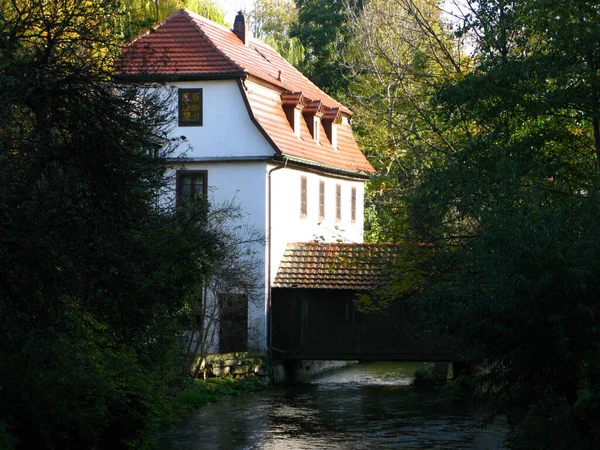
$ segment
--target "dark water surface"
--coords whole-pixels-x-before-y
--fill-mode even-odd
[[[159,441],[159,448],[167,450],[184,449],[221,449],[225,450],[246,449],[440,449],[500,449],[505,427],[501,423],[487,430],[479,430],[477,418],[465,403],[443,399],[433,391],[416,390],[410,386],[415,369],[424,364],[387,362],[355,365],[317,378],[307,384],[271,388],[265,391],[245,396],[226,399],[199,409],[182,427],[165,434]]]

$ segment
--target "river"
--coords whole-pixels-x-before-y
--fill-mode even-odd
[[[355,365],[319,376],[307,383],[288,386],[277,386],[255,394],[225,399],[199,409],[181,427],[163,435],[159,441],[158,448],[168,450],[182,449],[207,450],[267,449],[271,450],[358,449],[500,449],[506,426],[501,422],[484,431],[478,427],[478,419],[465,402],[447,400],[432,390],[418,390],[410,386],[415,368],[424,367],[422,363],[385,362]]]

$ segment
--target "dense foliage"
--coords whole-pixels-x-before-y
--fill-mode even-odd
[[[400,280],[387,294],[392,297],[407,296],[419,307],[432,331],[456,336],[458,351],[465,360],[482,364],[486,370],[476,378],[491,413],[507,412],[512,424],[510,446],[525,449],[598,448],[600,442],[599,416],[600,412],[600,329],[597,322],[600,315],[600,239],[597,231],[600,209],[598,164],[600,103],[600,25],[597,2],[582,0],[568,2],[487,0],[469,3],[470,13],[462,32],[472,37],[475,66],[470,73],[447,79],[436,91],[433,103],[449,145],[436,149],[436,156],[421,172],[406,213],[399,217],[411,225],[413,258],[402,263]]]
[[[452,138],[445,126],[445,118],[439,116],[431,101],[437,86],[448,79],[460,77],[469,70],[471,59],[465,55],[461,41],[452,37],[446,18],[441,12],[437,0],[370,0],[359,10],[347,9],[346,16],[349,37],[346,44],[337,55],[337,62],[343,67],[348,86],[347,101],[354,112],[353,127],[361,147],[378,173],[367,184],[365,238],[370,241],[394,241],[405,232],[405,220],[399,220],[399,215],[404,215],[407,193],[418,183],[422,171],[444,152]]]
[[[291,64],[300,69],[304,59],[304,48],[298,37],[290,37],[290,30],[297,23],[298,13],[293,0],[254,0],[252,9],[247,14],[248,19],[253,36],[269,44],[282,56]]]
[[[176,336],[177,316],[185,296],[194,289],[219,245],[218,233],[206,226],[205,214],[175,213],[157,201],[166,188],[163,160],[178,143],[165,139],[172,115],[166,107],[164,92],[112,82],[112,63],[118,52],[116,38],[121,4],[112,0],[4,0],[0,1],[0,287],[0,441],[4,447],[61,449],[100,448],[142,448],[168,414],[168,400],[177,377],[181,376]]]
[[[167,17],[182,8],[186,8],[202,16],[219,23],[225,24],[224,12],[221,6],[220,6],[212,0],[121,0],[122,5],[119,11],[121,29],[125,39],[128,40],[134,38],[139,34]]]
[[[359,10],[362,6],[362,0],[296,0],[296,6],[298,10],[298,20],[291,29],[290,35],[299,39],[305,50],[304,62],[302,66],[305,75],[324,91],[341,99],[346,91],[347,81],[344,77],[344,69],[337,61],[336,55],[344,45],[349,37],[346,16],[348,10]]]

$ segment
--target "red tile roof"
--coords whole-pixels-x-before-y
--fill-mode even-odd
[[[325,114],[331,108],[335,108],[348,117],[351,113],[347,108],[322,91],[268,45],[256,39],[249,39],[247,46],[229,29],[182,8],[153,29],[123,47],[122,58],[117,64],[116,71],[121,76],[139,76],[194,79],[229,78],[242,78],[246,76],[266,83],[283,96],[276,101],[248,87],[244,90],[252,116],[269,137],[277,153],[304,163],[366,175],[375,171],[363,155],[355,141],[349,124],[338,124],[338,149],[332,147],[321,124],[320,143],[316,144],[304,121],[299,138],[295,135],[283,109],[283,102],[305,101],[306,106],[314,108],[323,105]]]
[[[398,257],[399,253],[399,247],[393,244],[361,244],[339,243],[330,244],[312,243],[294,243],[288,245],[272,286],[274,288],[295,288],[372,290],[380,287],[389,281],[389,270]]]

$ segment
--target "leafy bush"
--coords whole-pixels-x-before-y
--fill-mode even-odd
[[[425,367],[420,368],[415,371],[414,378],[411,385],[418,386],[427,386],[435,384],[436,380],[436,368],[434,364],[430,364]]]
[[[8,432],[6,425],[0,422],[0,450],[12,450],[15,448],[15,444],[13,436]]]
[[[241,395],[247,393],[255,392],[265,389],[265,384],[262,380],[254,378],[245,378],[235,379],[231,377],[225,377],[223,378],[211,378],[207,380],[196,380],[193,386],[180,392],[177,398],[178,404],[183,408],[197,408],[211,402],[216,401],[224,397]]]

